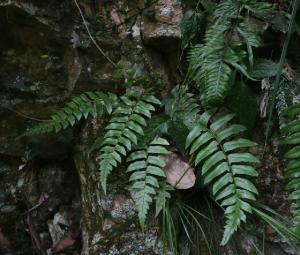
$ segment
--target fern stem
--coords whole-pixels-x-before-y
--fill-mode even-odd
[[[265,146],[266,146],[270,133],[271,122],[274,109],[275,103],[276,98],[279,87],[279,83],[283,68],[287,51],[288,47],[293,31],[297,10],[299,6],[300,0],[294,0],[294,2],[292,8],[292,13],[289,25],[287,36],[284,42],[283,48],[282,50],[280,59],[276,76],[275,81],[273,85],[273,91],[269,110],[269,114],[267,122],[267,126],[265,142]]]

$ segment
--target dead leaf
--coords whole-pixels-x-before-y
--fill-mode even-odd
[[[167,180],[169,184],[177,189],[188,189],[194,186],[196,178],[194,173],[195,169],[191,167],[188,163],[184,162],[178,155],[174,153],[169,153],[171,154],[161,156],[161,157],[166,163],[164,170],[166,174]]]

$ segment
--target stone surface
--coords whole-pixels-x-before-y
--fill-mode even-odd
[[[169,52],[177,49],[181,38],[181,32],[179,27],[182,17],[182,12],[181,1],[177,0],[174,1],[170,0],[159,0],[152,9],[147,9],[144,13],[142,20],[142,29],[143,39],[146,45],[152,46],[163,52]]]

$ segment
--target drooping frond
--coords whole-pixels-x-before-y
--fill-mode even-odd
[[[300,112],[300,105],[299,103],[289,107],[280,114],[285,117],[292,117],[293,120],[288,123],[281,128],[281,132],[287,135],[283,143],[292,147],[286,152],[285,157],[288,161],[285,177],[290,181],[287,185],[288,190],[291,190],[291,193],[288,198],[294,202],[293,210],[294,218],[294,224],[299,234],[300,231],[300,120],[299,116]]]
[[[121,98],[122,104],[113,112],[112,117],[105,129],[106,131],[101,143],[101,147],[97,159],[99,161],[100,175],[100,180],[102,188],[106,192],[107,177],[113,169],[115,167],[121,162],[121,157],[127,155],[127,152],[131,150],[133,144],[137,144],[139,135],[143,136],[144,134],[143,130],[146,125],[146,121],[145,118],[151,118],[151,112],[155,111],[154,105],[160,105],[160,101],[154,96],[143,96],[139,98],[135,97],[123,96]]]
[[[221,245],[226,244],[231,236],[237,229],[242,221],[246,222],[246,212],[251,213],[251,205],[249,201],[256,199],[257,190],[252,182],[247,178],[258,174],[251,164],[260,162],[256,157],[249,153],[239,152],[240,148],[252,147],[257,144],[247,139],[239,138],[235,138],[235,136],[246,130],[244,126],[235,124],[228,124],[233,118],[235,114],[228,114],[220,117],[212,121],[210,121],[214,111],[206,111],[201,116],[198,123],[189,134],[186,141],[186,148],[189,148],[189,153],[194,155],[194,162],[195,166],[200,166],[205,184],[212,184],[212,194],[225,210],[226,224]]]
[[[134,193],[133,197],[137,206],[138,215],[140,224],[143,230],[145,224],[146,218],[151,204],[159,188],[159,179],[165,178],[165,174],[163,170],[165,166],[165,161],[158,156],[160,155],[169,153],[169,151],[164,147],[169,145],[168,141],[162,138],[155,138],[146,149],[138,150],[130,154],[127,160],[130,164],[127,169],[127,173],[131,173],[130,180],[133,184],[132,186]]]
[[[63,108],[51,116],[51,120],[40,123],[27,131],[24,135],[35,135],[39,134],[48,133],[58,132],[69,127],[69,126],[73,126],[82,119],[86,119],[89,117],[99,117],[103,115],[104,109],[105,109],[109,115],[112,111],[113,106],[118,100],[116,95],[112,93],[106,93],[95,91],[97,92],[86,92],[74,98]]]

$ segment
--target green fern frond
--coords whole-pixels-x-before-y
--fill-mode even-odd
[[[165,107],[165,113],[170,116],[171,120],[176,122],[176,121],[184,123],[188,128],[193,127],[196,118],[200,111],[200,108],[197,102],[197,100],[194,94],[192,93],[187,92],[187,88],[183,86],[179,85],[178,85],[172,89],[171,94],[168,98],[165,99],[163,103]]]
[[[155,111],[154,105],[160,105],[160,101],[154,96],[143,96],[139,98],[136,97],[122,96],[121,100],[123,104],[120,106],[113,112],[112,117],[109,123],[106,127],[106,132],[102,140],[101,145],[97,159],[99,161],[100,175],[100,182],[105,194],[106,190],[107,178],[110,173],[121,161],[122,156],[126,156],[128,151],[132,150],[132,145],[136,145],[138,141],[138,135],[143,136],[144,134],[143,130],[146,125],[146,118],[151,118],[151,112]]]
[[[236,51],[227,46],[221,37],[213,42],[208,43],[214,48],[208,48],[207,45],[197,45],[192,51],[190,57],[190,63],[191,73],[194,74],[194,78],[203,93],[203,100],[205,105],[216,105],[222,102],[229,91],[234,68],[246,74],[245,67],[241,63],[246,54],[242,51]]]
[[[289,194],[289,199],[296,203],[293,205],[294,213],[294,224],[298,232],[300,231],[300,118],[296,116],[300,115],[300,104],[296,104],[292,106],[281,112],[282,117],[291,117],[294,119],[288,123],[281,128],[282,133],[287,134],[287,136],[282,144],[290,145],[292,147],[285,153],[285,158],[289,161],[286,170],[286,177],[289,181],[287,187],[291,192],[290,196]]]
[[[246,212],[251,213],[251,206],[249,202],[256,199],[257,189],[251,181],[246,177],[257,176],[257,173],[252,166],[253,163],[259,163],[258,159],[250,153],[239,152],[239,148],[245,148],[257,145],[249,140],[241,138],[234,139],[234,136],[238,135],[245,130],[245,126],[233,124],[228,124],[233,118],[235,114],[228,114],[220,117],[210,122],[210,120],[214,112],[208,111],[202,114],[198,123],[189,134],[186,141],[186,148],[189,148],[189,153],[194,154],[195,158],[194,162],[195,166],[200,165],[205,184],[212,184],[212,194],[225,210],[226,224],[221,244],[224,245],[228,242],[233,233],[237,230],[242,221],[246,222]]]
[[[118,100],[116,95],[112,93],[106,93],[95,91],[97,92],[86,92],[74,98],[63,108],[51,116],[51,120],[40,123],[29,130],[24,135],[34,135],[48,133],[58,132],[69,127],[69,126],[73,126],[82,119],[87,119],[89,116],[94,118],[102,116],[105,108],[109,115],[112,111],[113,106]]]
[[[268,20],[274,16],[275,15],[275,11],[272,6],[272,4],[266,2],[262,2],[255,0],[249,0],[244,3],[243,8],[244,9],[251,14],[256,17],[263,20]]]
[[[147,149],[139,150],[134,152],[129,156],[127,160],[130,164],[127,169],[127,173],[131,173],[130,180],[133,184],[132,186],[134,193],[133,197],[136,203],[140,225],[144,229],[146,218],[151,204],[156,194],[159,187],[159,179],[165,178],[165,174],[163,170],[165,166],[165,161],[158,156],[160,155],[169,153],[169,151],[164,147],[169,145],[168,141],[162,138],[155,138],[150,144]]]
[[[244,1],[238,0],[226,0],[219,3],[213,15],[215,19],[213,23],[207,30],[205,34],[204,42],[195,46],[191,51],[189,57],[189,72],[190,78],[194,79],[202,92],[203,97],[203,101],[206,106],[212,106],[217,105],[223,102],[230,88],[234,76],[235,70],[239,72],[248,78],[254,80],[249,75],[244,60],[246,54],[242,48],[247,48],[248,54],[248,58],[251,68],[253,65],[253,47],[257,47],[261,45],[260,32],[254,24],[248,16],[261,16],[269,14],[272,10],[271,5],[264,2],[258,2],[254,0],[248,0]]]

